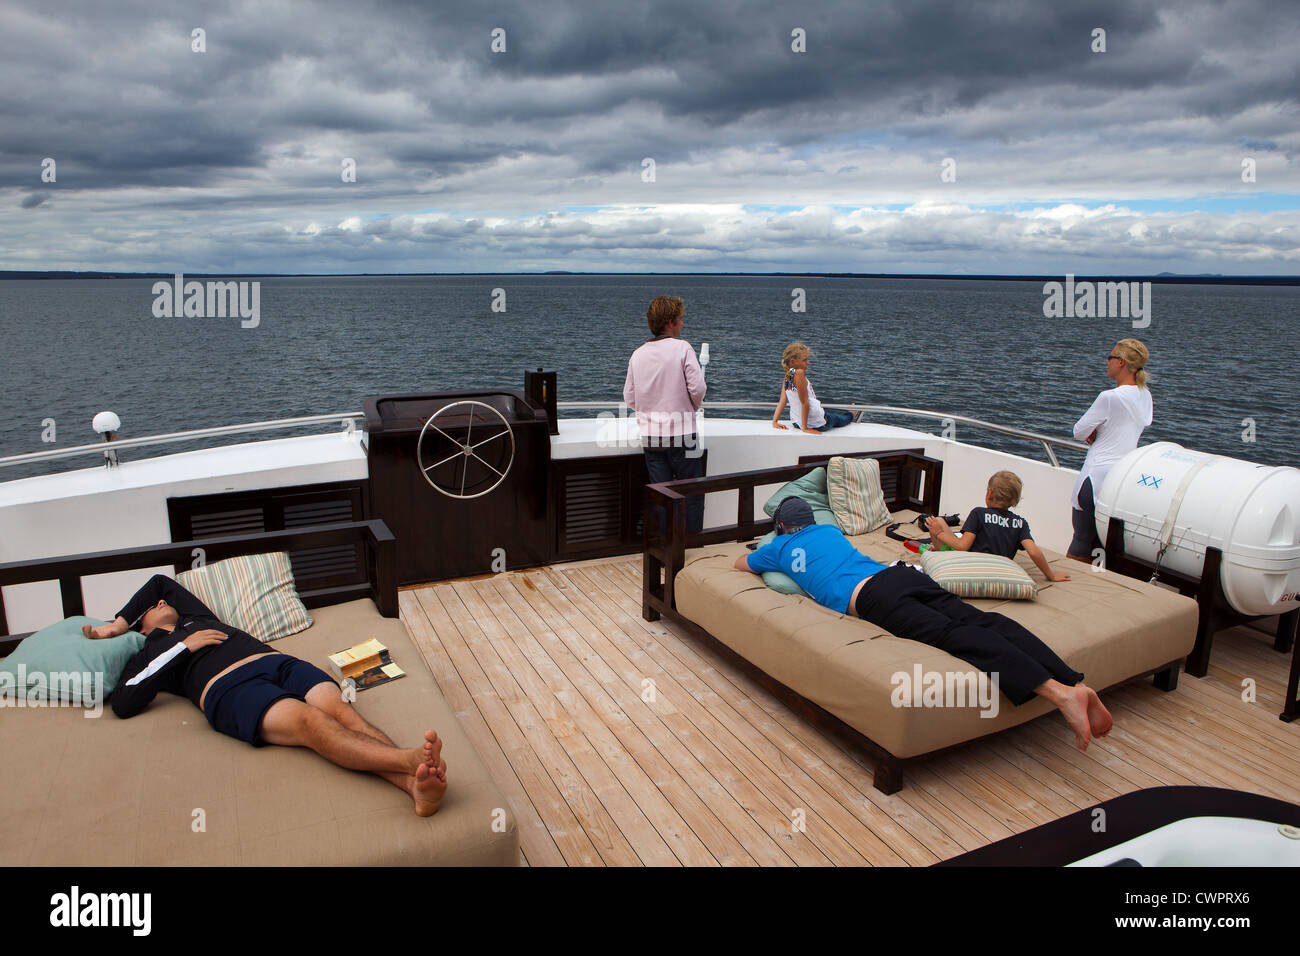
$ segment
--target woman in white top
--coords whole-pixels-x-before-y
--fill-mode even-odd
[[[832,428],[842,427],[852,422],[851,413],[836,410],[826,411],[818,400],[806,374],[812,354],[811,350],[804,343],[796,342],[788,345],[784,351],[782,362],[784,374],[781,392],[772,423],[775,428],[785,430],[779,419],[788,400],[790,408],[791,424],[797,429],[810,434],[821,434]]]
[[[1107,375],[1117,383],[1114,388],[1101,392],[1088,410],[1074,426],[1074,437],[1091,445],[1075,486],[1072,503],[1074,536],[1068,550],[1068,557],[1090,562],[1103,546],[1095,524],[1094,495],[1102,486],[1110,467],[1136,447],[1144,429],[1153,422],[1153,404],[1147,384],[1148,376],[1144,370],[1149,361],[1149,350],[1140,340],[1126,338],[1117,343],[1107,358]]]

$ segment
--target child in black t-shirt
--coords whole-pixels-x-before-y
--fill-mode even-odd
[[[962,528],[960,537],[953,535],[942,518],[931,517],[926,523],[935,547],[947,545],[957,550],[1000,555],[1012,559],[1022,547],[1048,580],[1057,582],[1069,580],[1068,574],[1051,570],[1043,554],[1032,539],[1027,521],[1009,509],[1020,501],[1022,482],[1013,472],[1001,471],[990,477],[986,493],[986,507],[972,509]]]

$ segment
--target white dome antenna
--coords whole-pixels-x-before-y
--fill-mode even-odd
[[[92,421],[92,428],[98,433],[103,434],[107,432],[117,432],[121,426],[121,421],[118,415],[111,411],[106,410],[95,415]]]
[[[95,415],[92,421],[92,428],[103,437],[105,442],[111,442],[119,438],[117,433],[121,426],[121,421],[118,415],[111,411],[105,410]],[[105,467],[115,467],[118,463],[115,450],[105,450]]]

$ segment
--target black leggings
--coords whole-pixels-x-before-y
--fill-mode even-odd
[[[858,616],[890,631],[893,635],[934,646],[998,678],[998,687],[1017,706],[1034,697],[1034,689],[1052,677],[1070,687],[1082,681],[1084,675],[1069,668],[1048,646],[1022,625],[1000,614],[978,610],[940,587],[929,576],[909,566],[896,565],[874,574],[862,588],[854,605]]]
[[[1073,538],[1067,550],[1068,555],[1092,561],[1103,546],[1096,529],[1094,490],[1090,476],[1080,486],[1078,497],[1080,507],[1072,509]]]

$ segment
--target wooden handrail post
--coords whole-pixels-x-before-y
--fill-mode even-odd
[[[754,486],[748,486],[738,489],[738,498],[737,521],[739,540],[743,540],[751,536],[748,532],[754,523]]]
[[[67,575],[59,578],[63,614],[65,618],[85,615],[84,596],[82,590],[82,584],[80,575]]]
[[[396,543],[393,535],[382,522],[368,521],[367,537],[374,553],[374,565],[372,598],[383,617],[396,618],[399,614],[397,600],[395,551]]]

